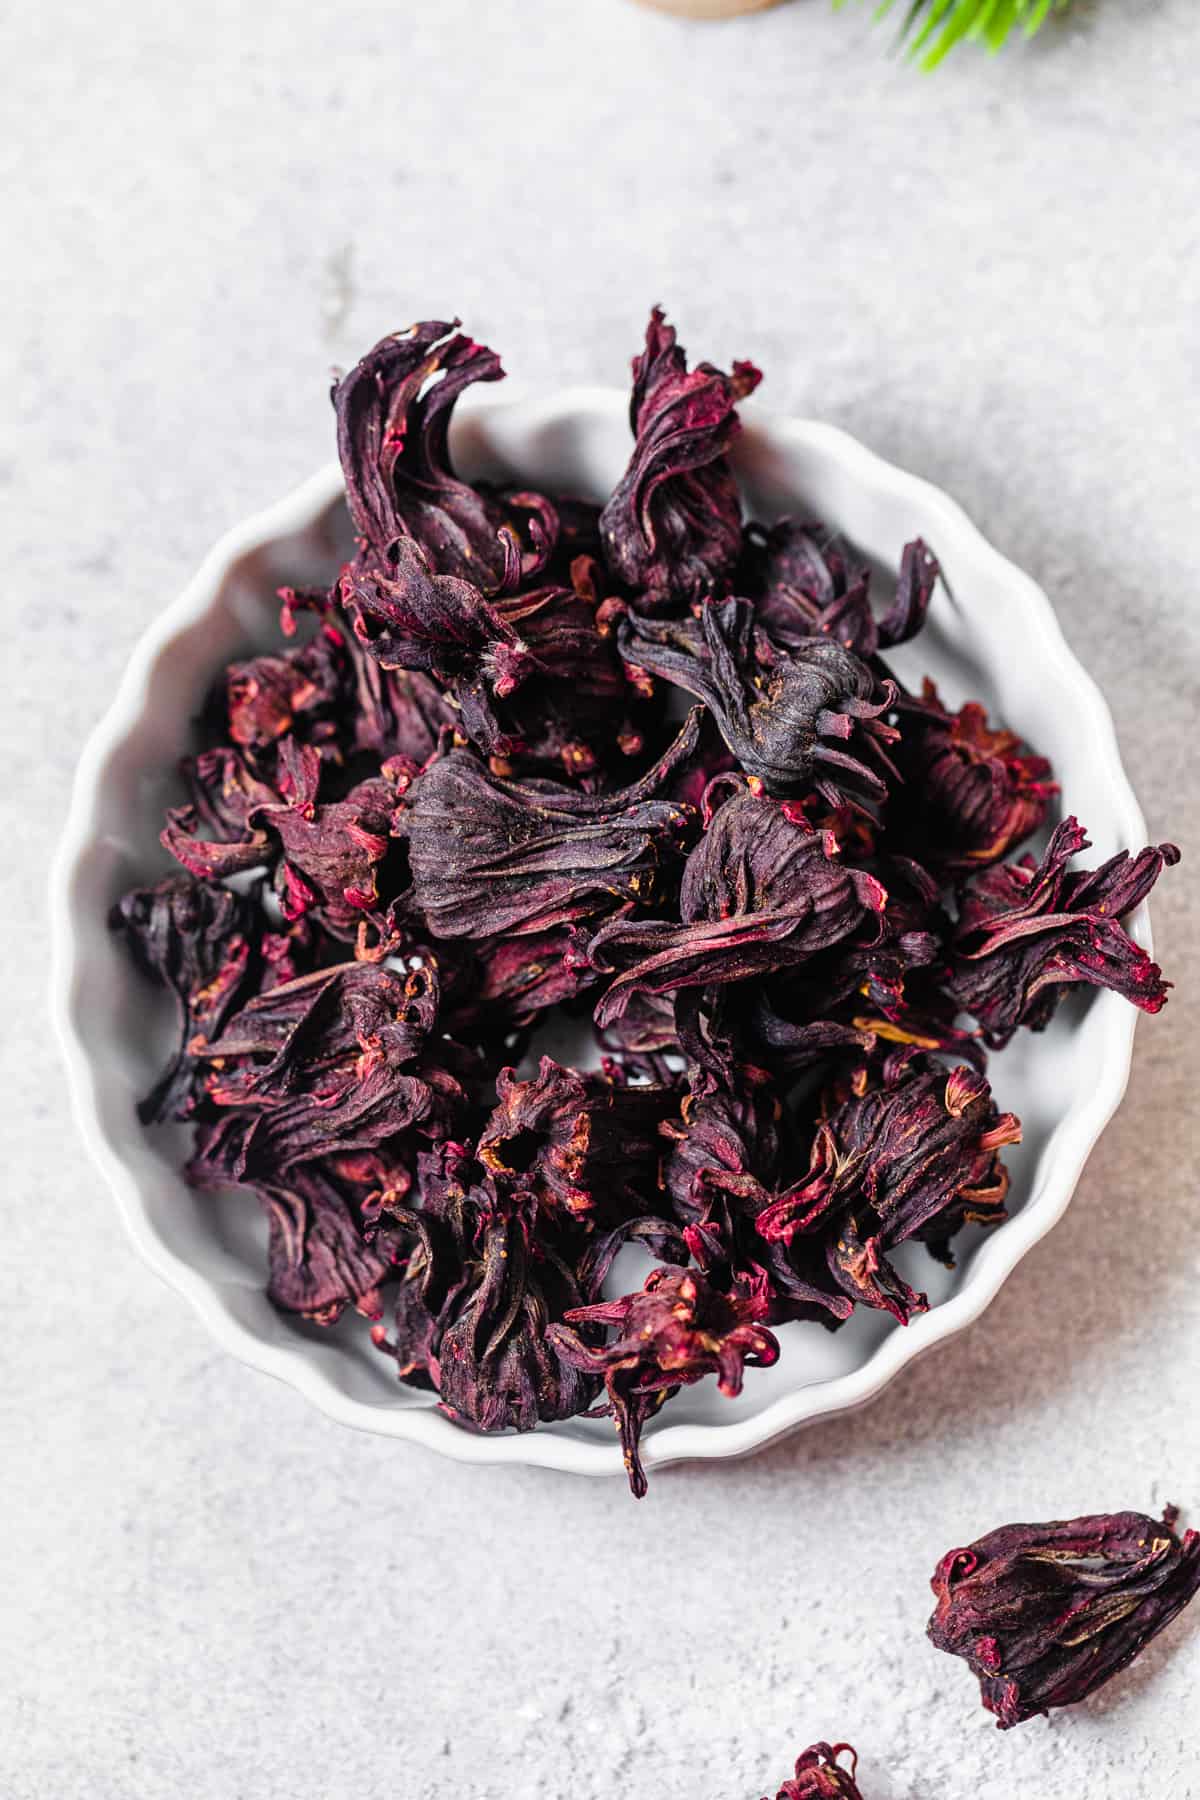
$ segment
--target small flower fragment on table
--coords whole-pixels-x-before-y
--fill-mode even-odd
[[[606,501],[462,478],[447,446],[459,394],[503,375],[496,354],[440,320],[384,339],[334,388],[337,436],[357,548],[328,588],[283,590],[279,644],[218,677],[161,838],[179,870],[120,901],[113,919],[144,971],[173,994],[177,1048],[140,1113],[194,1127],[187,1178],[200,1189],[243,1188],[268,1219],[266,1290],[275,1306],[325,1326],[357,1308],[402,1382],[426,1391],[464,1429],[521,1431],[600,1410],[615,1421],[634,1493],[644,1492],[643,1433],[683,1386],[711,1378],[729,1396],[781,1354],[775,1328],[797,1320],[835,1331],[860,1307],[909,1321],[929,1305],[891,1259],[912,1241],[946,1264],[964,1225],[1000,1226],[1020,1123],[988,1081],[988,1052],[1048,1023],[1072,986],[1108,987],[1154,1014],[1168,985],[1121,925],[1179,853],[1169,843],[1080,868],[1088,838],[1068,814],[1041,855],[1022,851],[1058,798],[1050,763],[974,701],[953,710],[931,684],[907,687],[888,658],[921,631],[940,576],[935,553],[917,538],[901,549],[893,588],[876,603],[867,566],[832,532],[806,518],[748,521],[729,452],[760,374],[751,363],[692,365],[657,307],[633,364],[629,462]],[[600,1068],[574,1069],[539,1050],[563,1020],[594,1032]],[[655,1263],[639,1289],[612,1291],[614,1261],[631,1244]],[[806,1792],[852,1792],[817,1760]]]
[[[797,1758],[793,1777],[784,1780],[773,1800],[865,1800],[856,1781],[858,1755],[851,1746],[844,1743],[833,1745],[822,1742],[809,1747]]]

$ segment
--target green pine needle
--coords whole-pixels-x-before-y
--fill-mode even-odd
[[[992,53],[1000,49],[1015,29],[1032,38],[1053,12],[1065,12],[1072,0],[908,0],[899,39],[909,56],[927,70],[935,68],[961,40],[972,39],[982,43]],[[877,20],[892,12],[895,0],[877,0],[874,15]],[[835,9],[840,9],[847,0],[834,0]]]

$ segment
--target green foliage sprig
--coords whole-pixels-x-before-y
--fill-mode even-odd
[[[1015,30],[1031,37],[1040,30],[1052,13],[1065,11],[1071,0],[909,0],[899,36],[909,56],[926,69],[935,68],[958,43],[969,38],[981,42],[990,52],[998,51]],[[896,0],[878,0],[874,16],[879,19],[892,12]],[[840,9],[847,0],[834,0],[835,7]]]

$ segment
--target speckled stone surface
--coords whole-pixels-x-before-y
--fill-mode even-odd
[[[53,0],[9,10],[3,30],[4,698],[0,719],[4,1356],[0,1396],[0,1791],[7,1800],[370,1800],[756,1800],[818,1736],[856,1741],[867,1800],[1179,1800],[1200,1790],[1200,1606],[1087,1707],[1001,1736],[977,1707],[969,1675],[924,1643],[929,1573],[944,1548],[1005,1520],[1179,1501],[1200,1521],[1200,1253],[1195,1076],[1198,641],[1200,10],[1189,0],[1099,0],[1029,50],[991,63],[966,51],[931,82],[890,61],[864,14],[803,0],[727,25],[690,26],[614,0],[462,0],[183,6]],[[80,738],[104,706],[134,639],[225,526],[281,494],[331,452],[327,373],[396,324],[457,309],[530,385],[621,377],[650,300],[668,303],[694,353],[761,362],[771,404],[827,417],[958,496],[988,536],[1046,585],[1075,649],[1107,690],[1153,836],[1174,835],[1190,857],[1154,907],[1159,950],[1179,990],[1162,1018],[1142,1023],[1129,1099],[1095,1155],[1066,1220],[1022,1265],[980,1325],[899,1380],[877,1404],[740,1465],[667,1471],[639,1508],[616,1483],[451,1465],[401,1445],[349,1435],[215,1349],[195,1319],[137,1263],[73,1134],[44,1014],[45,878]]]

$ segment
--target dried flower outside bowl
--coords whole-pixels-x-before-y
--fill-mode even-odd
[[[54,1007],[79,1125],[137,1247],[149,1265],[198,1310],[218,1340],[246,1363],[287,1381],[342,1423],[422,1444],[466,1462],[524,1462],[587,1474],[620,1473],[622,1460],[610,1422],[576,1418],[522,1435],[477,1436],[449,1421],[429,1395],[399,1386],[355,1315],[326,1331],[275,1311],[264,1294],[265,1254],[253,1202],[196,1194],[178,1174],[185,1138],[181,1127],[143,1131],[134,1108],[157,1074],[170,1029],[168,999],[149,990],[105,924],[113,900],[166,865],[157,824],[177,793],[176,769],[209,682],[227,661],[277,641],[276,586],[329,578],[349,541],[338,468],[332,466],[224,538],[137,646],[114,702],[85,747],[53,880]],[[1053,760],[1068,807],[1088,825],[1098,859],[1144,843],[1143,821],[1121,765],[1107,704],[1066,646],[1044,593],[988,545],[953,502],[827,425],[765,417],[754,410],[734,457],[756,516],[798,513],[833,525],[869,556],[894,569],[904,542],[919,534],[935,549],[947,577],[918,644],[893,656],[900,673],[911,680],[928,669],[953,705],[975,696]],[[1020,1259],[1063,1214],[1085,1161],[1127,1084],[1136,1014],[1117,994],[1102,992],[1066,1002],[1045,1034],[1026,1034],[992,1063],[998,1102],[1023,1118],[1025,1142],[1006,1156],[1012,1172],[1011,1220],[987,1235],[971,1227],[958,1239],[958,1268],[945,1271],[914,1243],[895,1255],[900,1272],[928,1292],[932,1308],[905,1328],[863,1307],[837,1335],[802,1323],[783,1328],[780,1362],[752,1373],[739,1400],[723,1399],[709,1382],[682,1391],[647,1430],[642,1451],[649,1469],[689,1458],[742,1456],[809,1421],[868,1401],[912,1358],[977,1319]],[[461,410],[455,452],[465,473],[514,473],[553,490],[607,493],[629,453],[624,395],[583,388],[544,402],[489,398]],[[1128,922],[1132,936],[1150,948],[1144,907]]]

